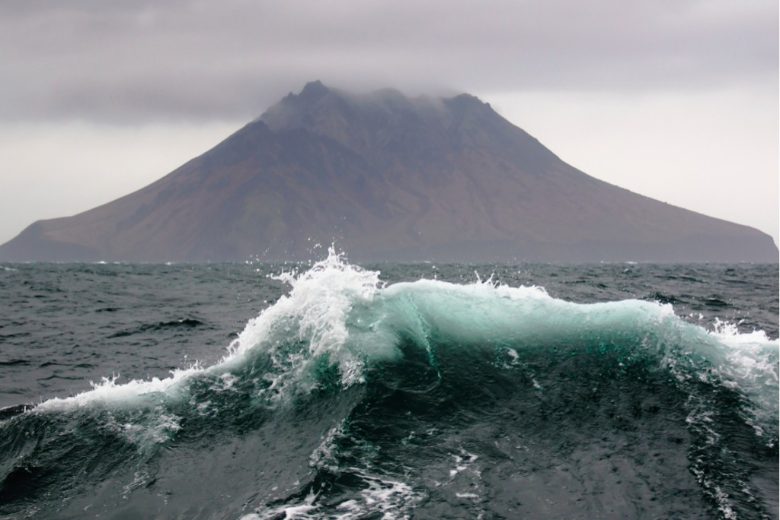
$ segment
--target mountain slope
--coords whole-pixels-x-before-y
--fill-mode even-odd
[[[595,179],[568,165],[524,131],[512,125],[479,100],[466,94],[447,99],[409,98],[392,89],[357,95],[309,82],[300,94],[287,96],[261,116],[206,153],[145,188],[110,203],[72,217],[37,222],[0,248],[0,260],[223,261],[259,257],[264,260],[310,259],[313,245],[335,243],[355,260],[509,261],[514,260],[565,261],[631,260],[666,261],[778,261],[778,251],[770,237],[754,229],[705,216],[644,197]]]

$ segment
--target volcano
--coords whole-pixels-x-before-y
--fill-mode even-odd
[[[623,261],[690,262],[778,262],[778,250],[770,236],[757,230],[672,206],[593,178],[566,163],[522,129],[516,127],[474,96],[464,94],[448,98],[408,97],[392,88],[358,95],[312,81],[299,94],[292,93],[212,149],[141,190],[75,216],[35,222],[0,248],[0,261],[129,261],[134,262],[279,261],[312,259],[318,247],[334,244],[354,261],[516,262],[526,261],[563,262]]]

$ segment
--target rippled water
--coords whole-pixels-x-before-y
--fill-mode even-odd
[[[16,517],[76,518],[321,518],[777,518],[778,269],[776,265],[483,265],[383,264],[358,267],[334,256],[314,266],[239,264],[192,265],[0,264],[0,412],[0,514]]]

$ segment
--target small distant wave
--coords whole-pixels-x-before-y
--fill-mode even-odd
[[[13,359],[9,360],[0,360],[0,366],[23,366],[30,365],[30,361],[29,360],[19,359]]]
[[[148,324],[144,324],[133,328],[120,331],[109,336],[109,338],[115,338],[128,336],[143,333],[162,331],[173,329],[185,329],[197,327],[205,325],[203,321],[191,318],[184,318],[184,319]],[[102,309],[96,312],[111,312],[116,309]]]
[[[673,305],[679,302],[678,296],[669,295],[656,291],[649,295],[642,298],[647,301],[654,301],[663,304],[669,304]]]

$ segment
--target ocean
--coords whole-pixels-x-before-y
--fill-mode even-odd
[[[312,264],[214,264],[190,265],[88,264],[0,264],[0,518],[219,519],[244,520],[275,519],[778,519],[778,265],[662,265],[635,263],[576,265],[353,264],[333,252]]]

